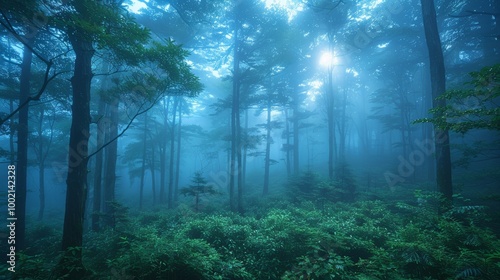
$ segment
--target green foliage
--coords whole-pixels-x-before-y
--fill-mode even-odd
[[[469,87],[465,89],[447,91],[438,98],[446,99],[448,106],[435,108],[430,111],[434,114],[434,118],[420,119],[415,122],[431,122],[438,127],[461,133],[465,133],[473,129],[477,129],[500,130],[500,109],[496,103],[499,96],[500,98],[500,64],[484,67],[478,72],[474,72],[470,73],[471,81],[464,84]]]
[[[477,221],[482,219],[483,208],[459,197],[454,198],[459,203],[446,213],[438,214],[440,195],[433,192],[416,191],[414,200],[396,204],[379,201],[359,201],[351,203],[336,203],[326,202],[320,208],[315,201],[305,199],[293,205],[273,202],[255,215],[242,216],[233,212],[198,213],[185,206],[178,209],[141,213],[125,222],[121,230],[110,230],[100,233],[87,233],[85,240],[84,261],[94,272],[86,279],[343,279],[388,280],[417,279],[497,279],[500,275],[500,241],[488,229],[479,227]],[[24,272],[23,277],[43,280],[48,273],[46,265],[53,256],[41,254],[44,248],[39,248],[23,258]],[[42,237],[35,246],[47,246],[45,240],[52,240],[57,234],[47,228],[39,227],[32,230]]]
[[[356,188],[354,178],[350,170],[346,164],[341,164],[336,169],[336,178],[332,181],[322,181],[319,176],[311,171],[305,172],[299,176],[293,177],[287,182],[288,191],[288,195],[293,202],[310,201],[316,202],[314,203],[322,208],[325,203],[339,201],[353,201],[354,199]]]

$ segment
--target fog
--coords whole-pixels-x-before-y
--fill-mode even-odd
[[[1,1],[0,58],[0,170],[0,182],[5,185],[15,179],[16,187],[1,191],[2,219],[8,219],[12,208],[7,194],[16,193],[17,251],[48,263],[58,277],[66,273],[70,279],[103,279],[123,270],[126,276],[138,279],[322,279],[336,275],[348,279],[467,279],[495,279],[498,274],[498,250],[490,239],[499,234],[500,147],[499,118],[500,3],[493,0],[421,0],[332,0],[148,1]],[[385,276],[362,266],[383,251],[371,248],[346,249],[323,223],[333,214],[353,216],[380,208],[398,225],[393,234],[399,236],[417,216],[435,215],[437,221],[461,222],[449,228],[478,227],[481,245],[463,245],[477,254],[491,254],[486,265],[471,257],[470,267],[465,262],[449,264],[450,271],[440,269],[438,253],[422,250],[405,259],[411,250],[383,243],[380,247],[402,250],[392,253],[395,270]],[[279,237],[283,229],[262,223],[276,214],[291,227],[313,215],[319,210],[318,223],[310,225],[306,240],[334,240],[323,256],[297,241],[296,251],[279,251],[291,259],[263,255],[249,236],[224,247],[212,239],[209,227],[227,218],[237,225],[269,230],[265,238]],[[203,240],[221,263],[208,266],[181,256],[166,256],[166,269],[149,267],[150,275],[126,264],[123,256],[132,255],[137,245],[147,247],[153,237],[196,242]],[[94,266],[104,260],[87,254],[112,247],[115,236],[133,244],[114,255],[107,256],[108,266]],[[47,226],[54,232],[41,234],[62,253],[51,256],[35,239],[36,231]],[[73,265],[82,270],[57,269],[71,248],[81,248]],[[15,258],[21,277],[46,278],[45,272],[34,275],[35,268]],[[335,253],[338,268],[310,268],[304,263],[323,263]],[[179,250],[192,257],[206,260],[208,254],[189,252],[189,245]],[[150,232],[146,240],[139,241],[144,224],[162,233]],[[237,256],[244,246],[255,262]],[[389,226],[366,213],[366,222]],[[264,261],[276,261],[276,270],[265,268]],[[196,235],[193,228],[210,220]],[[425,222],[419,220],[416,229],[426,230]],[[167,253],[177,250],[160,244]],[[454,238],[450,231],[439,235]],[[16,265],[1,267],[6,272]],[[101,249],[89,244],[103,243]],[[16,169],[15,177],[6,171]]]

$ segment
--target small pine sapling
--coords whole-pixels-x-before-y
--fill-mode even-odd
[[[191,179],[192,184],[187,187],[181,189],[179,192],[185,196],[191,196],[195,198],[195,211],[198,212],[199,208],[199,199],[201,194],[203,194],[214,195],[218,193],[214,188],[212,185],[208,184],[207,180],[203,177],[201,172],[196,172],[192,180]]]

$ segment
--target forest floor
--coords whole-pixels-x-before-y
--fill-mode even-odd
[[[115,227],[97,233],[89,231],[85,234],[84,263],[90,274],[89,279],[325,279],[500,279],[500,242],[497,235],[488,226],[493,217],[488,215],[485,207],[462,203],[439,215],[439,199],[436,193],[417,191],[414,198],[403,201],[359,200],[347,203],[327,201],[314,192],[297,196],[272,196],[266,199],[247,198],[247,210],[244,215],[224,210],[222,197],[208,203],[198,212],[186,201],[173,210],[161,209],[138,212],[127,211],[125,207],[116,212]],[[59,258],[61,232],[49,222],[41,223],[32,222],[28,228],[29,248],[19,256],[19,268],[13,279],[47,279]]]

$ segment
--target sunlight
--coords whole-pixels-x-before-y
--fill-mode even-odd
[[[307,85],[311,87],[310,88],[306,93],[306,94],[308,98],[311,102],[315,102],[317,98],[318,95],[321,94],[321,90],[320,90],[323,85],[323,82],[319,80],[314,80],[307,83]]]
[[[323,52],[323,53],[320,58],[319,62],[321,66],[327,67],[331,67],[336,65],[339,63],[339,59],[335,55],[330,52]]]
[[[303,4],[301,3],[297,3],[292,0],[262,0],[265,4],[266,9],[276,8],[279,9],[287,11],[288,19],[290,22],[297,14],[303,10]]]
[[[132,4],[130,5],[126,5],[128,10],[133,13],[138,14],[142,13],[141,12],[140,10],[146,8],[147,6],[146,4],[141,1],[135,0],[131,0]]]

